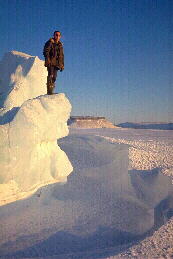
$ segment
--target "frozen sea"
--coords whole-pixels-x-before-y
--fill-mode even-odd
[[[41,188],[34,194],[24,199],[2,206],[0,212],[1,223],[0,254],[2,258],[102,258],[117,255],[147,237],[152,236],[154,232],[169,221],[173,215],[172,201],[173,197],[172,179],[173,173],[173,131],[160,130],[126,129],[70,129],[70,135],[58,141],[58,145],[66,152],[73,166],[74,170],[68,177],[67,183],[47,185]]]

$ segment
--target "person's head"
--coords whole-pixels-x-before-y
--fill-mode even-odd
[[[54,38],[57,43],[60,39],[61,37],[61,32],[59,31],[55,31],[54,34]]]

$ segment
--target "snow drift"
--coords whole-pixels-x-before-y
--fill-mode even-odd
[[[25,200],[21,200],[3,207],[0,213],[2,227],[1,229],[2,237],[0,237],[0,251],[1,255],[7,254],[13,258],[27,258],[31,257],[38,258],[50,257],[63,258],[99,258],[98,253],[100,253],[100,257],[109,252],[109,248],[116,250],[122,245],[126,245],[139,239],[150,233],[163,223],[161,221],[166,219],[172,208],[168,201],[172,201],[172,187],[171,180],[160,173],[159,169],[147,170],[133,170],[128,171],[128,145],[109,142],[101,137],[90,135],[81,134],[72,134],[58,141],[60,146],[67,154],[74,167],[73,173],[69,175],[67,183],[63,185],[56,184],[47,186],[41,188],[32,196]],[[11,215],[15,209],[15,215]]]
[[[69,101],[64,94],[46,95],[39,95],[46,92],[46,78],[45,69],[42,61],[35,57],[19,52],[13,51],[5,55],[0,67],[2,75],[0,89],[1,95],[0,130],[0,203],[2,204],[17,199],[26,195],[40,186],[54,182],[65,182],[67,176],[72,170],[72,166],[65,153],[61,150],[57,144],[57,139],[61,138],[68,135],[67,121],[70,115],[71,105]]]

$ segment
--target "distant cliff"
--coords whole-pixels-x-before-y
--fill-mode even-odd
[[[124,123],[118,124],[117,126],[119,127],[126,128],[143,129],[152,129],[169,130],[173,130],[173,123],[161,123],[163,122],[157,123],[152,122],[154,123],[147,122],[143,123],[136,123],[126,122]]]
[[[72,128],[118,128],[114,125],[104,117],[100,117],[86,116],[71,116],[69,120],[68,121],[68,125]]]

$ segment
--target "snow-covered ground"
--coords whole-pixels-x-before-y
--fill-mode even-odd
[[[71,129],[69,136],[58,141],[58,145],[64,150],[72,164],[74,170],[69,176],[66,184],[58,183],[42,187],[34,194],[26,198],[1,207],[0,213],[1,223],[0,254],[3,259],[7,255],[11,258],[71,258],[143,258],[171,258],[173,254],[173,190],[171,181],[173,176],[173,131],[122,129]]]
[[[131,168],[139,170],[146,170],[154,168],[159,168],[166,174],[173,175],[173,131],[154,130],[150,129],[151,130],[133,129],[118,129],[114,130],[108,129],[109,130],[103,129],[97,129],[96,132],[93,128],[89,130],[83,130],[79,132],[95,134],[104,138],[113,143],[121,143],[129,145],[129,158],[130,162],[129,165],[129,169]]]

